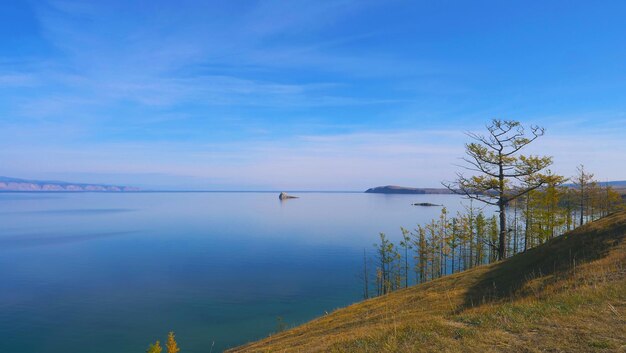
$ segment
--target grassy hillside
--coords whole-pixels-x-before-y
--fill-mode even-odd
[[[589,224],[536,248],[502,262],[480,267],[349,306],[301,326],[231,350],[231,352],[520,352],[626,352],[626,228],[626,212],[621,212]]]

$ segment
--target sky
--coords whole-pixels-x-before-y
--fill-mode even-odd
[[[368,0],[300,1],[121,1],[36,1],[2,0],[0,15],[0,175],[23,178],[131,185],[149,189],[259,190],[357,190],[388,184],[437,188],[442,180],[454,179],[469,131],[481,132],[491,119],[510,119],[546,127],[546,134],[526,152],[554,156],[553,171],[570,177],[581,163],[601,180],[626,180],[626,1],[372,1]]]

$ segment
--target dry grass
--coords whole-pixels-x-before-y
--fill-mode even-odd
[[[621,212],[587,225],[527,252],[498,263],[480,267],[349,306],[298,327],[241,347],[234,348],[230,352],[538,352],[626,352],[626,224],[626,212]]]

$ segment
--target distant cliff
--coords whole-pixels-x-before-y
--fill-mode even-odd
[[[134,187],[110,185],[98,184],[94,184],[74,183],[58,181],[45,181],[29,180],[5,177],[0,176],[0,191],[14,191],[37,192],[56,192],[60,191],[73,192],[118,192],[139,191],[140,189]]]
[[[453,194],[450,190],[443,188],[416,188],[399,186],[391,185],[381,186],[368,189],[364,192],[369,193],[396,194]]]

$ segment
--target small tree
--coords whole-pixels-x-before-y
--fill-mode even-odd
[[[572,178],[579,195],[579,213],[580,211],[579,220],[579,224],[581,227],[584,223],[585,209],[587,205],[587,200],[589,197],[589,191],[590,185],[593,181],[594,174],[586,172],[583,164],[577,167],[577,174]]]
[[[487,204],[497,206],[499,211],[498,259],[504,259],[506,255],[507,224],[506,209],[511,201],[527,193],[540,187],[546,183],[546,177],[540,173],[552,163],[552,157],[526,156],[518,154],[522,149],[544,134],[544,128],[532,125],[529,132],[517,121],[494,120],[487,126],[488,136],[470,132],[466,134],[475,141],[465,145],[467,157],[462,158],[466,165],[462,167],[478,174],[468,177],[459,172],[454,182],[444,184],[448,189]]]
[[[162,351],[162,347],[160,346],[160,342],[157,340],[154,344],[150,344],[147,350],[146,349],[146,353],[161,353]]]
[[[568,180],[561,176],[555,175],[548,173],[549,180],[547,181],[545,189],[543,193],[543,202],[544,214],[547,225],[546,235],[550,238],[557,236],[557,228],[559,228],[565,223],[565,219],[561,217],[562,213],[559,212],[559,203],[562,198],[564,192],[560,186]]]
[[[479,212],[477,216],[475,221],[476,235],[476,259],[475,263],[478,265],[482,265],[484,261],[485,254],[484,253],[485,244],[489,243],[488,242],[486,233],[487,225],[487,220],[482,212]]]
[[[622,201],[622,197],[619,192],[615,191],[612,187],[607,184],[605,189],[606,195],[606,213],[607,215],[619,209],[625,207]]]
[[[409,249],[412,249],[411,240],[410,235],[409,237],[410,232],[405,228],[401,227],[402,236],[402,240],[400,241],[400,245],[404,250],[404,273],[405,289],[409,284],[409,258],[408,253]]]
[[[380,281],[379,283],[380,287],[379,294],[385,295],[391,291],[393,281],[392,272],[393,263],[396,258],[395,248],[392,242],[388,240],[388,239],[384,233],[379,233],[380,240],[380,244],[373,244],[375,245],[379,262],[380,276]]]
[[[175,335],[174,332],[169,332],[168,336],[167,345],[166,343],[167,351],[169,353],[178,353],[180,350],[175,339]]]
[[[416,283],[422,283],[426,281],[428,270],[428,245],[426,237],[426,232],[424,228],[419,224],[416,230],[411,234],[413,238],[413,249],[415,249],[415,261]]]

